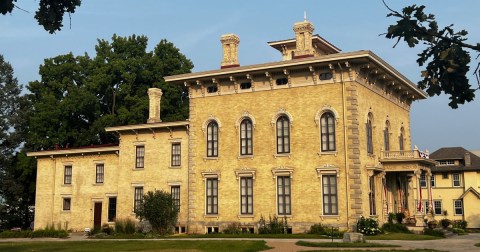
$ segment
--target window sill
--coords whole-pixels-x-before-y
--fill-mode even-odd
[[[327,155],[334,155],[336,158],[337,154],[337,151],[322,151],[318,153],[318,156]]]
[[[340,219],[340,215],[320,215],[321,220],[328,219],[335,219],[339,220]]]
[[[205,157],[204,160],[217,160],[220,158],[216,157]]]
[[[252,159],[253,161],[254,155],[239,155],[237,159]]]
[[[102,186],[105,184],[103,183],[94,183],[91,185],[96,186]]]
[[[170,166],[167,168],[172,169],[180,169],[183,167],[181,166]]]
[[[279,218],[293,218],[293,215],[291,214],[277,214],[276,216]]]
[[[239,217],[237,218],[252,218],[252,219],[256,217],[252,214],[241,214],[237,216]]]
[[[219,219],[219,215],[217,214],[204,214],[204,218],[214,218]]]
[[[62,213],[63,213],[67,214],[68,212],[68,214],[71,213],[71,210],[62,210],[61,214]]]
[[[60,186],[65,187],[72,187],[72,184],[63,184]]]
[[[131,170],[136,171],[142,171],[146,169],[143,167],[141,168],[134,168]]]
[[[291,153],[282,153],[278,154],[279,153],[275,154],[274,155],[275,158],[282,157],[286,157],[290,158],[291,157]]]

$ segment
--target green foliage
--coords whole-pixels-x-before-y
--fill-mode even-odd
[[[259,228],[258,230],[259,234],[286,234],[288,231],[288,227],[287,218],[285,217],[284,219],[280,219],[276,216],[273,217],[269,216],[269,221],[267,222],[263,216],[261,216],[259,222]]]
[[[466,229],[468,224],[468,222],[464,220],[455,220],[451,223],[453,228]]]
[[[156,192],[149,191],[143,196],[143,201],[139,208],[136,212],[136,216],[143,220],[148,220],[151,225],[153,230],[161,234],[166,234],[172,231],[174,228],[178,218],[178,212],[179,210],[174,201],[170,193],[160,190],[154,191]]]
[[[110,225],[105,223],[105,224],[102,225],[102,232],[108,235],[111,235],[113,232],[114,231],[112,227],[110,227]]]
[[[129,218],[125,219],[117,219],[115,222],[115,224],[114,229],[115,233],[124,234],[131,234],[135,233],[135,228],[136,224],[135,221]]]
[[[445,218],[441,220],[440,219],[440,223],[443,228],[448,228],[451,223],[452,223],[451,220],[450,220],[446,218]]]
[[[366,218],[362,216],[361,216],[357,223],[357,231],[366,235],[375,235],[380,233],[382,231],[378,228],[378,224],[379,225],[377,220],[373,218]]]
[[[451,231],[456,234],[460,235],[464,235],[468,233],[463,229],[459,228],[452,228]]]
[[[39,8],[35,14],[35,18],[38,22],[40,26],[41,24],[48,33],[53,33],[56,31],[60,31],[63,26],[63,17],[65,13],[71,14],[74,13],[77,6],[80,6],[82,0],[39,0]],[[11,13],[16,5],[17,0],[2,0],[0,3],[0,13],[4,15]],[[17,7],[20,9],[22,7]]]
[[[476,97],[474,92],[480,88],[472,88],[466,75],[470,69],[469,65],[471,62],[470,52],[476,53],[480,53],[480,43],[474,44],[469,44],[465,43],[468,34],[467,30],[453,31],[453,24],[440,29],[434,15],[425,13],[425,6],[410,5],[406,7],[400,12],[393,10],[386,5],[384,0],[385,6],[389,9],[390,13],[386,17],[394,17],[398,19],[396,24],[389,26],[385,37],[391,39],[396,39],[396,43],[394,47],[403,39],[409,47],[414,47],[420,44],[426,48],[418,56],[417,63],[421,66],[426,65],[426,69],[422,71],[422,79],[418,84],[420,88],[425,89],[430,96],[439,95],[443,92],[450,96],[450,100],[449,106],[453,108],[458,108],[458,104],[463,104],[471,101]],[[474,73],[477,78],[477,83],[480,87],[479,79],[480,73],[479,64],[478,62]]]
[[[445,235],[442,231],[442,230],[437,229],[433,229],[425,228],[424,231],[424,235],[426,235],[438,237],[445,237]]]
[[[308,233],[311,234],[316,234],[321,235],[332,236],[336,238],[340,238],[343,237],[344,232],[341,231],[337,228],[326,226],[320,223],[318,223],[311,226],[310,229]]]
[[[432,221],[428,221],[427,224],[429,228],[433,228],[432,229],[437,227],[438,225],[439,224],[437,220],[430,220]]]
[[[357,242],[353,243],[341,242],[315,242],[303,241],[299,241],[294,244],[301,246],[310,247],[332,248],[356,248],[373,247],[377,248],[378,247],[401,247],[397,245],[382,244],[374,243],[368,243],[362,242],[364,243]]]
[[[240,223],[236,222],[231,222],[233,223],[228,224],[226,228],[223,229],[222,233],[227,234],[240,234],[242,233],[242,229],[241,228]]]
[[[388,222],[383,224],[382,229],[384,232],[399,233],[412,233],[406,226],[400,223],[394,223]]]
[[[58,229],[54,229],[53,225],[44,229],[42,229],[33,231],[27,230],[29,231],[5,231],[0,233],[0,238],[39,238],[43,237],[60,238],[64,238],[68,237],[68,233],[66,230]]]

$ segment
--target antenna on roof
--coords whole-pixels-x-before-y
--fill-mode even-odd
[[[305,10],[304,13],[304,21],[307,21],[307,15]]]

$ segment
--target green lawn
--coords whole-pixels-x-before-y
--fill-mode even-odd
[[[152,240],[130,241],[119,241],[72,241],[40,242],[28,242],[22,243],[18,242],[10,243],[0,243],[0,251],[5,252],[10,251],[14,252],[21,251],[49,252],[54,251],[67,251],[71,252],[96,251],[154,251],[171,250],[206,251],[224,251],[228,252],[241,251],[260,251],[269,249],[265,241],[206,241],[189,241],[185,240],[179,241],[156,241]]]
[[[204,234],[200,235],[190,234],[188,235],[182,235],[172,236],[169,238],[259,238],[280,239],[331,239],[331,237],[315,234]],[[336,239],[342,239],[340,238],[333,238]]]
[[[389,233],[387,234],[381,234],[373,236],[366,236],[364,237],[368,240],[425,240],[444,239],[441,237],[432,236],[426,235],[415,234],[399,233]]]
[[[375,247],[399,247],[401,246],[385,244],[371,243],[354,243],[334,242],[313,242],[303,241],[299,241],[295,243],[297,244],[295,245],[310,247],[321,247],[334,248],[332,247],[341,248],[356,248]]]
[[[404,250],[400,250],[392,249],[390,250],[375,250],[375,252],[406,252],[404,251],[413,252],[443,252],[438,250],[424,249]],[[340,250],[314,250],[312,251],[308,251],[311,252],[337,252]],[[371,250],[347,250],[350,252],[362,252],[369,251]]]

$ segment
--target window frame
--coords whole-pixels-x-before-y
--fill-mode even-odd
[[[71,211],[71,197],[64,197],[63,199],[62,206],[62,210],[65,211]]]
[[[455,187],[461,187],[461,178],[460,173],[453,173],[452,176],[452,186]],[[458,179],[455,178],[457,177]]]
[[[254,213],[254,194],[253,192],[254,188],[253,177],[240,177],[239,182],[240,180],[240,214],[243,215],[253,215]]]
[[[206,183],[205,190],[206,188],[205,194],[206,198],[206,209],[205,213],[208,215],[217,215],[218,213],[218,202],[219,204],[218,197],[218,182],[219,182],[218,178],[206,178]]]
[[[390,151],[390,137],[389,139],[390,134],[389,129],[389,124],[387,120],[386,125],[386,126],[384,130],[384,147],[385,151]]]
[[[135,186],[134,189],[134,206],[133,211],[135,214],[138,210],[140,206],[143,202],[143,193],[144,187],[142,186]]]
[[[99,163],[95,165],[96,169],[96,176],[95,183],[98,184],[103,184],[104,182],[104,169],[105,167],[103,163]]]
[[[430,187],[434,188],[435,186],[436,188],[436,183],[435,174],[432,174],[430,177]]]
[[[399,141],[399,147],[400,151],[403,151],[404,149],[404,129],[402,126],[400,130]]]
[[[292,214],[292,210],[291,183],[291,176],[278,176],[276,177],[277,185],[277,214],[280,215],[290,215]],[[288,184],[284,182],[288,181]],[[278,182],[281,181],[281,183]]]
[[[374,154],[373,145],[373,135],[372,114],[370,113],[369,112],[366,125],[366,129],[367,147],[367,153],[368,155],[372,155]]]
[[[212,120],[208,124],[206,130],[207,130],[206,143],[207,143],[206,150],[207,157],[218,157],[219,143],[219,127],[217,122]]]
[[[170,189],[171,189],[171,194],[173,202],[175,206],[178,210],[178,212],[180,212],[181,202],[181,186],[179,185],[172,185]]]
[[[136,145],[135,148],[135,168],[137,169],[141,169],[145,167],[145,146],[143,145]]]
[[[116,221],[117,203],[117,197],[115,196],[113,197],[108,197],[108,207],[107,218],[108,222],[114,222]],[[112,204],[113,200],[114,198],[114,204]]]
[[[433,204],[434,212],[435,215],[441,215],[443,212],[442,205],[442,201],[440,200],[433,200]],[[437,203],[439,203],[439,206],[437,206]],[[439,210],[438,212],[436,211]]]
[[[63,181],[65,185],[70,185],[72,184],[73,170],[73,166],[71,165],[64,165],[64,181]]]
[[[422,173],[420,176],[419,181],[420,188],[427,188],[427,183],[426,174]]]
[[[276,123],[276,148],[277,154],[290,154],[291,151],[290,146],[291,139],[290,138],[290,131],[291,125],[289,117],[286,115],[282,115],[277,118]]]
[[[376,210],[376,197],[375,178],[374,176],[370,176],[369,179],[369,204],[370,216],[375,216],[377,215]],[[337,210],[338,208],[338,198],[337,200]]]
[[[337,174],[322,174],[322,214],[325,215],[337,215],[339,214],[338,203],[338,183]],[[334,182],[335,180],[335,184],[332,184],[332,178]],[[331,200],[334,199],[334,202]]]
[[[253,123],[251,119],[250,118],[246,118],[241,121],[240,126],[240,155],[243,156],[249,155],[253,155]],[[250,126],[250,130],[249,128],[248,126]]]
[[[453,204],[454,206],[453,205],[454,211],[454,215],[457,216],[462,216],[464,213],[463,204],[463,200],[459,199],[458,200],[454,200]],[[461,212],[462,213],[458,213],[457,210],[460,210]],[[458,202],[460,206],[457,206],[457,204]]]
[[[337,151],[336,150],[336,121],[334,113],[330,111],[326,111],[328,112],[323,113],[320,118],[320,132],[321,152]]]
[[[173,142],[171,145],[171,167],[180,167],[181,165],[181,143],[179,142]]]

